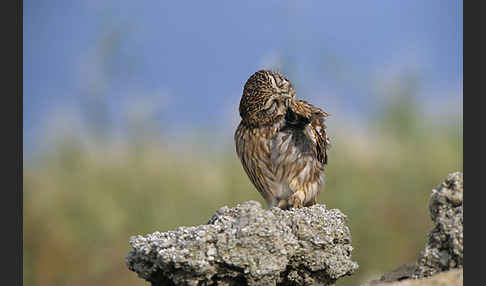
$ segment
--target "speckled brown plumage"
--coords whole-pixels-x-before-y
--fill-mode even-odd
[[[253,184],[266,201],[269,207],[277,206],[283,209],[304,207],[315,204],[318,195],[324,183],[324,167],[327,163],[327,150],[330,142],[326,132],[325,118],[329,115],[321,109],[305,101],[295,99],[295,91],[293,85],[281,73],[265,70],[261,70],[250,76],[245,85],[239,107],[240,115],[242,119],[235,133],[236,151],[245,171]]]

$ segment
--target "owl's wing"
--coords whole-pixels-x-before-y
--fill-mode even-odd
[[[318,159],[323,164],[327,164],[327,151],[330,145],[330,140],[327,135],[325,121],[329,114],[322,110],[322,109],[302,100],[293,100],[286,115],[286,123],[296,128],[301,128],[306,136],[314,143],[314,153]]]
[[[272,203],[275,197],[272,186],[275,181],[270,154],[270,139],[276,132],[276,130],[265,128],[251,128],[242,122],[241,121],[235,133],[236,152],[250,180],[269,205]]]

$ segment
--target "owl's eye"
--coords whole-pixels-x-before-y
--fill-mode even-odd
[[[267,113],[270,114],[274,113],[276,111],[277,105],[277,101],[275,100],[269,100],[270,103],[266,110]]]
[[[284,81],[282,81],[278,83],[278,88],[280,89],[284,89],[288,87],[288,82]]]

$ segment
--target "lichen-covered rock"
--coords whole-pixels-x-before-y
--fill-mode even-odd
[[[445,181],[439,185],[437,189],[432,191],[429,208],[431,217],[435,225],[432,231],[428,235],[428,241],[418,260],[415,277],[427,277],[433,275],[438,272],[445,271],[454,268],[458,268],[463,266],[463,173],[456,172],[449,175]]]
[[[154,285],[331,285],[340,277],[354,273],[359,266],[351,260],[350,232],[346,224],[346,216],[336,209],[328,210],[323,204],[310,207],[286,211],[276,208],[264,210],[258,202],[249,201],[232,208],[224,207],[218,210],[209,221],[207,225],[192,227],[180,227],[175,230],[162,233],[158,232],[144,236],[135,236],[130,239],[131,251],[127,254],[126,261],[128,268]]]

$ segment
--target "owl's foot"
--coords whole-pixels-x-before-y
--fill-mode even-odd
[[[289,209],[289,205],[287,200],[281,200],[279,201],[278,202],[277,207],[281,208],[279,209],[287,210]]]
[[[303,206],[308,207],[316,204],[317,202],[316,197],[315,197]]]
[[[305,197],[305,193],[301,191],[298,191],[292,195],[288,200],[288,203],[289,207],[294,208],[302,208]]]

